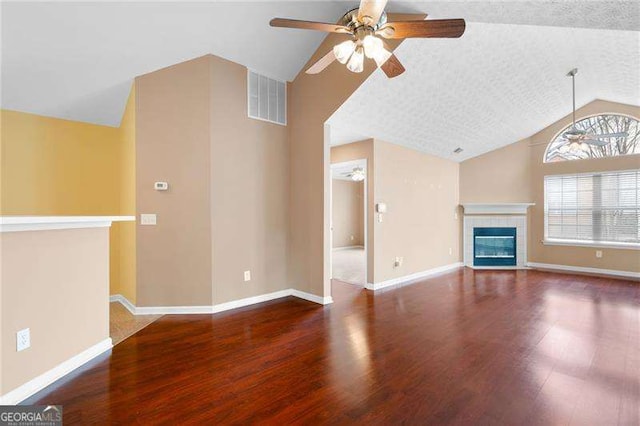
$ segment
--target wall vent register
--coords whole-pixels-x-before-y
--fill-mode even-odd
[[[287,121],[286,116],[286,83],[261,75],[252,71],[248,70],[248,117],[266,121],[282,125],[286,125]]]

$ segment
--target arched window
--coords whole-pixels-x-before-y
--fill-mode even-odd
[[[600,114],[584,118],[576,122],[575,130],[572,124],[559,132],[547,146],[544,158],[545,163],[551,162],[566,161],[582,159],[612,157],[631,154],[640,154],[640,120],[629,116],[618,114]],[[599,135],[612,135],[606,138]]]

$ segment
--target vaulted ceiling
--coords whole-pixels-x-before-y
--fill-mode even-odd
[[[576,66],[579,70],[576,79],[576,102],[578,107],[599,99],[640,106],[640,32],[524,25],[469,23],[463,37],[459,39],[425,40],[406,40],[396,51],[396,55],[408,69],[404,74],[391,80],[377,70],[341,107],[330,119],[332,144],[341,144],[372,137],[408,147],[430,154],[459,161],[476,156],[528,137],[570,113],[572,106],[571,79],[565,74]],[[452,152],[458,147],[464,149],[459,155]]]
[[[468,32],[459,40],[407,40],[397,51],[408,72],[391,81],[376,71],[331,118],[333,142],[341,143],[364,137],[376,137],[438,155],[460,160],[525,137],[570,112],[570,85],[564,74],[575,65],[581,69],[577,79],[579,106],[596,98],[634,104],[640,104],[640,4],[636,1],[551,0],[398,2],[390,0],[388,11],[428,13],[430,18],[466,18]],[[318,46],[325,34],[306,31],[269,28],[268,21],[276,16],[333,22],[347,10],[358,5],[358,1],[208,2],[1,2],[1,108],[118,127],[133,77],[211,52],[277,79],[292,80]],[[459,145],[465,150],[456,157],[450,152]]]

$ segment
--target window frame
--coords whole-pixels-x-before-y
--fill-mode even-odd
[[[617,155],[597,158],[598,157],[593,157],[570,159],[566,159],[562,161],[552,162],[554,161],[547,161],[547,155],[551,146],[559,136],[571,128],[573,124],[573,121],[567,125],[562,127],[548,142],[542,156],[542,164],[551,164],[569,162],[591,160],[598,160],[608,158],[626,157],[632,155],[640,155],[640,153],[622,154]],[[601,112],[599,113],[589,114],[576,118],[576,123],[589,118],[600,116],[615,115],[629,118],[635,120],[640,123],[640,118],[630,114],[617,112]]]
[[[633,172],[640,173],[640,169],[621,169],[619,170],[613,170],[597,171],[574,173],[550,174],[543,176],[543,238],[542,242],[544,245],[555,246],[593,247],[594,248],[612,248],[621,249],[640,250],[640,242],[636,243],[612,241],[580,240],[570,239],[548,238],[548,208],[546,184],[546,178],[551,177],[578,176],[592,176],[595,174],[613,174],[629,172]]]

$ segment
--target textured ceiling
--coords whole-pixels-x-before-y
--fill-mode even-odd
[[[100,1],[68,2],[58,1],[48,2],[4,1],[0,3],[1,19],[1,108],[113,126],[119,125],[133,77],[209,53],[223,57],[275,78],[289,80],[296,75],[323,38],[323,33],[269,28],[268,21],[275,16],[333,22],[347,10],[357,5],[358,1],[262,1],[256,2],[207,0],[194,2],[162,1],[123,2]],[[473,22],[500,24],[511,23],[531,25],[638,30],[640,26],[640,3],[636,1],[549,0],[535,1],[392,1],[387,9],[391,11],[428,13],[431,18],[461,17]],[[422,75],[433,74],[428,60],[426,69],[413,68],[408,71]],[[405,61],[411,61],[408,43],[400,49]],[[371,135],[368,127],[366,132],[350,130],[352,135]],[[482,61],[477,65],[466,63],[470,70],[486,66]],[[521,63],[520,55],[527,56],[525,51],[518,51],[514,63]],[[492,44],[480,48],[500,48],[500,39]],[[438,56],[436,44],[429,44],[436,50],[422,54]],[[372,78],[372,84],[380,83],[377,73]],[[545,47],[556,51],[555,46],[549,42]]]
[[[327,1],[319,2],[129,2],[20,2],[1,3],[2,67],[2,108],[61,118],[114,126],[119,125],[134,77],[177,63],[209,53],[237,62],[266,75],[283,80],[292,80],[325,36],[320,32],[270,28],[268,21],[276,16],[335,21],[351,3]]]
[[[596,98],[640,106],[640,32],[524,25],[469,23],[465,35],[460,39],[407,40],[395,51],[407,69],[406,73],[390,81],[378,70],[352,95],[330,119],[332,144],[338,144],[373,137],[442,157],[461,161],[528,137],[571,112],[571,80],[564,75],[573,67],[580,68],[576,79],[578,108]],[[457,146],[465,150],[460,155],[452,152]]]

